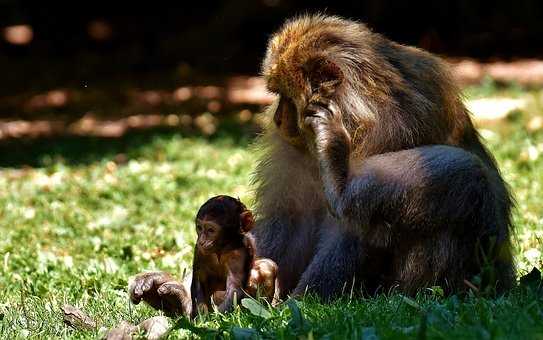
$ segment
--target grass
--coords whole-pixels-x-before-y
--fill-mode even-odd
[[[190,268],[194,238],[192,219],[199,205],[212,195],[223,193],[234,194],[251,205],[250,174],[255,163],[254,154],[248,148],[252,135],[243,133],[235,125],[227,124],[212,138],[161,129],[132,133],[122,138],[112,140],[87,137],[76,137],[0,144],[0,338],[97,338],[102,330],[78,331],[63,325],[60,307],[66,303],[81,307],[103,327],[111,327],[124,319],[135,323],[158,313],[143,305],[133,306],[128,303],[126,289],[128,277],[144,270],[168,270],[180,276]],[[256,336],[268,338],[425,338],[543,338],[543,294],[534,289],[518,288],[506,296],[497,298],[480,297],[473,294],[464,298],[441,296],[438,289],[421,292],[416,298],[408,298],[393,292],[366,299],[346,297],[330,304],[322,304],[310,296],[265,312],[239,307],[230,315],[210,315],[189,326],[181,320],[178,328],[170,334],[171,338],[196,336],[207,337],[249,338]],[[515,248],[520,277],[535,267],[542,268],[543,206],[543,130],[525,128],[532,118],[543,113],[543,91],[513,88],[514,95],[531,97],[531,104],[524,110],[515,112],[505,123],[484,126],[483,132],[517,198]],[[474,96],[486,96],[498,91],[485,85],[482,89],[472,88],[467,93]]]

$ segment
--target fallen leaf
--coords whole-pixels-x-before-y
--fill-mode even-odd
[[[95,321],[84,312],[78,308],[67,304],[62,307],[63,314],[63,319],[64,323],[76,329],[85,330],[89,330],[96,329],[97,325]]]

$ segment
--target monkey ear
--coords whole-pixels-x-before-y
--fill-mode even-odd
[[[240,216],[241,222],[241,226],[240,231],[243,233],[249,232],[253,227],[254,225],[254,218],[252,212],[249,210],[245,210],[247,211],[242,212]]]
[[[326,97],[332,95],[343,81],[343,73],[337,64],[327,58],[321,56],[321,57],[314,58],[308,61],[304,69],[312,87],[312,91]]]

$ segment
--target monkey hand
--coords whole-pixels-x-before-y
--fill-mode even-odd
[[[129,295],[132,302],[136,304],[143,300],[152,307],[156,309],[162,310],[169,316],[190,315],[191,304],[190,295],[184,286],[179,282],[174,280],[168,273],[162,272],[145,272],[137,275],[132,281],[129,286]]]
[[[329,100],[319,99],[318,101],[312,102],[307,106],[304,122],[314,133],[314,151],[319,162],[320,174],[328,204],[328,209],[331,215],[338,217],[342,214],[338,212],[336,202],[340,201],[341,194],[345,189],[348,177],[351,148],[351,141],[350,136],[342,121],[342,116],[338,106],[334,102]]]
[[[350,144],[350,137],[343,123],[341,113],[339,108],[335,102],[324,98],[318,98],[318,99],[311,101],[306,108],[304,122],[305,126],[315,135],[315,144],[316,148],[319,153],[327,150],[331,144]]]

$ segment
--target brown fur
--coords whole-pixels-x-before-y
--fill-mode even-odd
[[[468,113],[461,100],[458,89],[452,80],[447,67],[440,59],[425,51],[391,42],[379,34],[372,32],[363,24],[338,18],[318,15],[306,16],[289,21],[270,41],[263,65],[263,73],[272,91],[286,94],[293,99],[298,111],[306,107],[311,97],[311,86],[307,76],[308,65],[321,60],[331,60],[343,73],[343,81],[334,97],[341,111],[350,113],[343,116],[345,126],[353,138],[354,152],[364,157],[379,153],[399,150],[419,145],[432,144],[461,145],[464,131],[473,129]]]
[[[316,268],[330,263],[332,256],[319,256],[320,252],[342,241],[359,252],[350,259],[342,259],[340,254],[346,249],[338,248],[334,266],[345,278],[368,274],[366,261],[374,254],[382,258],[370,260],[379,264],[371,275],[383,278],[375,282],[374,286],[391,286],[398,281],[407,292],[413,292],[429,283],[451,281],[453,274],[458,276],[450,286],[454,289],[462,289],[458,283],[480,271],[481,264],[468,263],[475,252],[473,241],[490,243],[488,234],[498,239],[494,268],[503,288],[511,285],[513,272],[509,241],[511,199],[492,157],[481,143],[455,85],[444,62],[425,51],[395,43],[371,31],[363,24],[335,17],[316,15],[300,17],[289,21],[271,38],[263,65],[263,74],[271,91],[278,94],[280,99],[270,110],[275,119],[256,146],[263,152],[255,173],[257,211],[259,218],[255,233],[260,254],[275,260],[281,269],[280,278],[283,291],[302,292],[309,281],[334,281]],[[366,222],[358,221],[354,228],[345,228],[349,218],[334,209],[342,199],[341,192],[349,181],[365,174],[365,164],[372,164],[374,156],[405,150],[413,150],[404,158],[387,157],[400,164],[412,156],[413,169],[421,169],[412,174],[418,181],[420,200],[404,204],[386,214],[406,214],[397,218],[411,221],[413,216],[424,216],[423,224],[439,228],[438,218],[429,216],[430,211],[437,208],[427,198],[446,189],[447,183],[430,182],[442,168],[430,169],[428,174],[423,172],[427,156],[433,156],[437,149],[418,149],[421,145],[453,145],[476,155],[477,159],[445,150],[448,164],[457,171],[468,173],[458,189],[472,181],[479,168],[478,159],[484,163],[487,186],[472,189],[481,195],[479,199],[489,210],[488,227],[476,216],[466,223],[462,217],[442,217],[458,224],[474,223],[478,234],[458,236],[445,228],[426,242],[421,241],[428,236],[401,233],[377,216],[373,217],[369,225],[359,229]],[[332,102],[339,113],[339,123],[326,123],[322,133],[314,131],[319,124],[308,127],[307,120],[316,120],[307,113],[309,103]],[[338,284],[315,290],[323,296],[329,296],[338,290]],[[395,164],[379,159],[384,173],[395,173]],[[344,230],[350,230],[350,238],[363,237],[359,242],[345,240]],[[405,190],[414,190],[408,181],[395,184]],[[459,216],[452,208],[465,209],[451,201],[449,214]],[[369,202],[348,202],[360,209]],[[471,246],[461,247],[465,236]],[[322,150],[315,149],[315,137]],[[438,249],[440,243],[452,248]],[[348,155],[344,161],[338,152]],[[372,280],[363,277],[363,284]]]
[[[192,313],[209,311],[212,306],[212,296],[219,310],[223,312],[231,310],[235,300],[240,301],[246,292],[255,294],[261,287],[263,296],[273,300],[276,288],[277,267],[271,259],[255,259],[255,243],[251,235],[246,233],[252,229],[254,222],[252,214],[240,200],[231,197],[222,195],[211,198],[202,206],[198,212],[196,220],[198,239],[195,247],[193,263],[193,274],[191,288],[191,295],[193,300]]]

